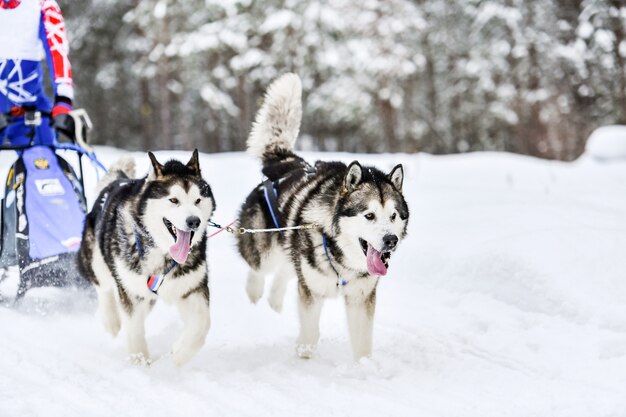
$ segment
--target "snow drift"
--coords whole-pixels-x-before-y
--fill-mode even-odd
[[[592,132],[586,144],[584,155],[588,156],[599,161],[604,161],[619,160],[626,161],[626,125],[609,125],[598,128]]]

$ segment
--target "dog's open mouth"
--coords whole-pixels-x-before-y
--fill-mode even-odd
[[[167,219],[163,217],[163,222],[166,227],[174,239],[175,243],[169,248],[169,252],[172,257],[177,263],[181,264],[185,263],[189,254],[192,240],[194,235],[194,231],[184,231],[177,228]]]
[[[389,265],[389,260],[391,256],[391,252],[384,252],[382,253],[375,249],[373,246],[363,239],[359,238],[359,242],[362,250],[367,260],[367,267],[370,274],[382,276],[386,275]]]

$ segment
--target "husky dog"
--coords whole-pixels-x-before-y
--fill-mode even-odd
[[[132,360],[141,363],[149,363],[149,354],[145,336],[144,321],[158,298],[176,305],[184,323],[183,332],[172,347],[173,361],[179,366],[187,362],[203,345],[210,326],[208,275],[206,255],[207,241],[206,226],[216,206],[210,187],[201,176],[197,149],[186,165],[173,159],[163,165],[159,163],[153,154],[148,153],[153,167],[144,179],[134,179],[134,161],[130,158],[122,159],[114,164],[99,184],[99,197],[85,221],[82,243],[77,259],[78,268],[82,275],[94,284],[97,291],[99,312],[106,330],[116,337],[122,324],[126,331],[128,349]]]
[[[406,234],[409,211],[402,193],[403,169],[399,164],[386,174],[373,167],[363,167],[357,160],[347,166],[340,162],[316,162],[312,167],[292,151],[301,122],[301,81],[295,74],[286,74],[269,86],[263,105],[257,115],[248,140],[248,151],[262,159],[264,174],[273,185],[261,184],[249,194],[240,211],[240,226],[248,229],[273,227],[283,219],[281,226],[316,225],[315,229],[304,229],[272,233],[243,234],[238,236],[238,250],[251,268],[246,287],[250,300],[256,303],[263,294],[265,275],[272,273],[275,277],[270,290],[269,303],[277,311],[281,310],[288,277],[296,275],[298,280],[300,330],[296,350],[300,357],[309,358],[315,351],[319,337],[319,319],[324,298],[343,294],[345,302],[354,360],[371,355],[373,322],[376,299],[376,289],[379,277],[386,274],[390,257]]]

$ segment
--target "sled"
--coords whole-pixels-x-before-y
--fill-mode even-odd
[[[37,287],[80,287],[88,285],[78,274],[75,265],[75,255],[80,245],[84,220],[87,208],[84,188],[83,155],[96,162],[95,155],[87,143],[86,136],[92,125],[84,110],[77,110],[71,113],[76,125],[76,139],[69,142],[60,143],[57,139],[51,144],[44,145],[38,142],[35,132],[36,124],[31,128],[30,143],[24,145],[0,144],[0,152],[17,152],[17,158],[10,168],[4,183],[4,191],[0,206],[0,273],[5,277],[9,267],[17,267],[20,276],[15,300],[22,298],[29,289]],[[72,166],[59,154],[58,150],[65,150],[75,154],[78,168],[78,175]],[[34,120],[42,120],[35,115]]]

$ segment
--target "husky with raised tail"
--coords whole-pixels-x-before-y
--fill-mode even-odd
[[[287,281],[292,275],[298,278],[300,329],[296,350],[300,357],[309,358],[315,351],[319,338],[319,321],[324,298],[344,295],[354,360],[371,355],[373,322],[376,300],[376,288],[380,277],[387,273],[391,256],[406,234],[409,211],[402,193],[403,167],[397,164],[388,174],[372,167],[364,167],[357,160],[349,164],[318,161],[312,166],[292,151],[299,132],[302,112],[300,78],[294,74],[285,74],[270,85],[248,140],[248,150],[263,161],[262,173],[269,179],[251,192],[242,206],[239,219],[241,227],[249,229],[315,225],[313,229],[286,230],[281,233],[242,234],[238,236],[238,249],[250,267],[246,291],[252,302],[257,302],[263,294],[265,275],[275,274],[268,302],[277,311],[281,310]]]
[[[149,155],[152,165],[148,175],[141,179],[134,179],[134,159],[128,158],[122,159],[113,165],[99,184],[100,194],[85,222],[82,244],[77,258],[78,268],[82,275],[94,284],[97,291],[99,312],[106,330],[116,337],[122,325],[125,329],[128,349],[133,361],[140,363],[150,363],[144,327],[146,317],[159,298],[176,305],[184,323],[182,333],[174,344],[171,352],[174,362],[179,366],[187,362],[203,345],[210,326],[206,226],[216,206],[210,186],[201,176],[197,149],[186,165],[174,159],[162,165],[151,152]]]

